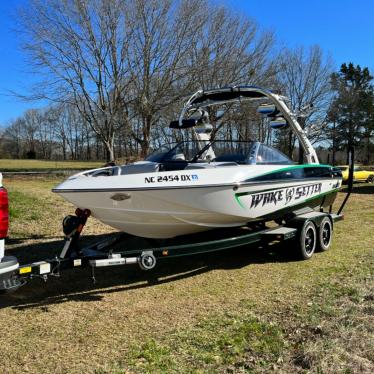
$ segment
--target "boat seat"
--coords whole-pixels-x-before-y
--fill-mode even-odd
[[[119,173],[119,167],[117,166],[113,167],[110,167],[102,168],[98,170],[92,172],[88,172],[84,174],[91,177],[92,177],[111,176],[120,174]]]
[[[246,164],[248,163],[248,159],[247,155],[239,153],[235,154],[231,153],[227,154],[224,154],[219,156],[214,159],[215,162],[234,162],[238,164]]]
[[[131,164],[122,166],[121,167],[121,175],[131,174],[150,173],[158,172],[159,170],[159,163],[155,162],[147,161],[142,161]]]

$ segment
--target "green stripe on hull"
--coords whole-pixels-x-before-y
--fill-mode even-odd
[[[270,175],[276,173],[286,171],[299,169],[306,168],[313,168],[311,167],[318,168],[316,167],[327,169],[328,167],[328,169],[332,168],[332,166],[324,164],[304,164],[300,165],[294,165],[278,169],[263,173],[263,174],[256,175],[256,176],[247,180],[247,181],[251,181],[249,180],[257,178],[267,175]]]
[[[239,199],[239,197],[243,194],[234,194],[235,199],[238,204],[244,209],[245,209],[247,208],[243,205]]]

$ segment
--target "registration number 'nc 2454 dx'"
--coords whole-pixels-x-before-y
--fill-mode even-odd
[[[181,175],[173,175],[157,176],[145,177],[145,183],[156,183],[175,182],[181,182],[196,181],[199,179],[197,174],[183,174]]]

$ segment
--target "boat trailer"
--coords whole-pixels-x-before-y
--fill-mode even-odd
[[[351,153],[348,192],[336,214],[332,212],[332,206],[329,212],[315,211],[309,208],[304,208],[293,213],[275,227],[267,227],[264,222],[260,222],[241,227],[211,230],[163,240],[149,239],[138,237],[123,233],[118,234],[84,247],[79,244],[82,231],[91,213],[87,210],[76,209],[75,215],[69,215],[63,219],[63,229],[65,236],[63,247],[59,255],[53,258],[24,265],[20,265],[16,257],[12,256],[4,256],[0,261],[0,292],[4,293],[14,291],[31,279],[41,279],[45,281],[54,276],[59,277],[61,272],[67,269],[87,267],[91,268],[92,280],[96,283],[95,268],[116,266],[137,265],[143,270],[148,271],[154,269],[159,260],[163,258],[178,257],[224,250],[252,245],[265,246],[279,242],[288,242],[293,251],[301,259],[307,260],[312,257],[315,251],[326,251],[330,246],[332,240],[334,223],[344,218],[342,211],[352,191],[353,171],[353,149]]]
[[[154,240],[136,237],[128,234],[120,233],[81,248],[79,241],[83,229],[90,215],[90,211],[77,209],[76,214],[65,217],[63,224],[65,236],[64,243],[60,254],[53,258],[19,266],[17,259],[12,256],[5,256],[0,263],[0,291],[9,292],[17,289],[28,281],[34,279],[40,279],[47,281],[49,277],[59,277],[63,270],[80,267],[91,267],[92,280],[96,283],[95,268],[137,264],[143,270],[147,271],[154,268],[160,259],[168,257],[178,257],[217,251],[252,245],[264,246],[278,242],[288,241],[292,239],[298,249],[299,259],[309,259],[316,250],[327,250],[331,243],[334,223],[342,219],[344,215],[305,210],[297,214],[285,225],[280,225],[270,228],[261,223],[251,226],[221,230],[213,230],[206,232],[162,240]]]

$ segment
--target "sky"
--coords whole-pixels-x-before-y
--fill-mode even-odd
[[[309,46],[316,44],[320,45],[325,53],[330,53],[338,68],[342,63],[351,61],[362,66],[366,66],[374,72],[374,0],[248,0],[222,0],[237,12],[242,12],[256,20],[260,27],[266,30],[274,31],[278,42],[288,47]]]
[[[217,0],[232,8],[235,12],[244,14],[256,20],[262,30],[269,30],[275,33],[278,44],[290,47],[320,45],[326,54],[330,54],[334,61],[337,69],[342,63],[351,61],[355,64],[368,67],[374,74],[374,0],[270,0]],[[38,102],[23,102],[11,95],[10,91],[24,93],[32,84],[37,82],[37,77],[30,73],[30,69],[20,48],[20,43],[18,34],[14,32],[15,26],[14,14],[17,7],[27,2],[27,0],[0,0],[0,127],[5,125],[22,114],[26,109],[38,107],[47,104]]]

